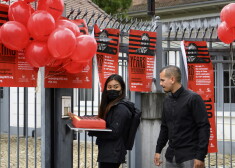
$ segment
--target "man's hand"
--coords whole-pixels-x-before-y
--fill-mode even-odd
[[[204,168],[205,166],[204,162],[200,160],[195,159],[194,162],[194,167],[192,168]]]
[[[162,162],[160,159],[161,156],[160,153],[155,153],[154,160],[154,162],[156,166],[160,166]]]

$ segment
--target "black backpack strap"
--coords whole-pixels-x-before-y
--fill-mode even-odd
[[[134,103],[126,99],[124,99],[119,102],[120,103],[126,105],[126,106],[132,114],[132,118],[133,117],[135,108]]]

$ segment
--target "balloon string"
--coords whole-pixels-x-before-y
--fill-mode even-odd
[[[55,73],[50,75],[49,74],[47,76],[44,77],[44,79],[50,78],[49,77],[52,77],[57,75],[66,72],[66,71],[60,71],[61,69],[70,63],[72,60],[69,61],[62,65],[64,65],[58,68],[57,70],[54,71],[58,71],[58,73]],[[59,71],[60,71],[60,72]]]
[[[35,93],[38,93],[39,89],[38,83],[37,86],[35,88]]]
[[[43,78],[46,79],[50,77],[57,76],[55,75],[61,74],[67,71],[61,71],[50,75],[48,75],[45,77]],[[56,71],[57,71],[57,70],[56,69]]]
[[[11,15],[14,21],[16,21],[13,14],[11,12]]]
[[[36,82],[35,93],[38,93],[39,89],[39,74],[37,74]],[[40,72],[39,70],[38,72]]]
[[[31,7],[29,2],[27,3],[29,10],[28,8],[29,14],[30,17],[32,13]]]

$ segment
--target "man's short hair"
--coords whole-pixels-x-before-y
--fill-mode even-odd
[[[181,71],[179,67],[171,65],[164,67],[160,70],[160,73],[164,71],[165,71],[165,76],[169,78],[173,76],[175,77],[177,82],[180,83],[181,83]]]

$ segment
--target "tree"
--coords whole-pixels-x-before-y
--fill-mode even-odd
[[[127,11],[131,4],[132,0],[91,0],[107,13],[109,14],[124,13]]]

